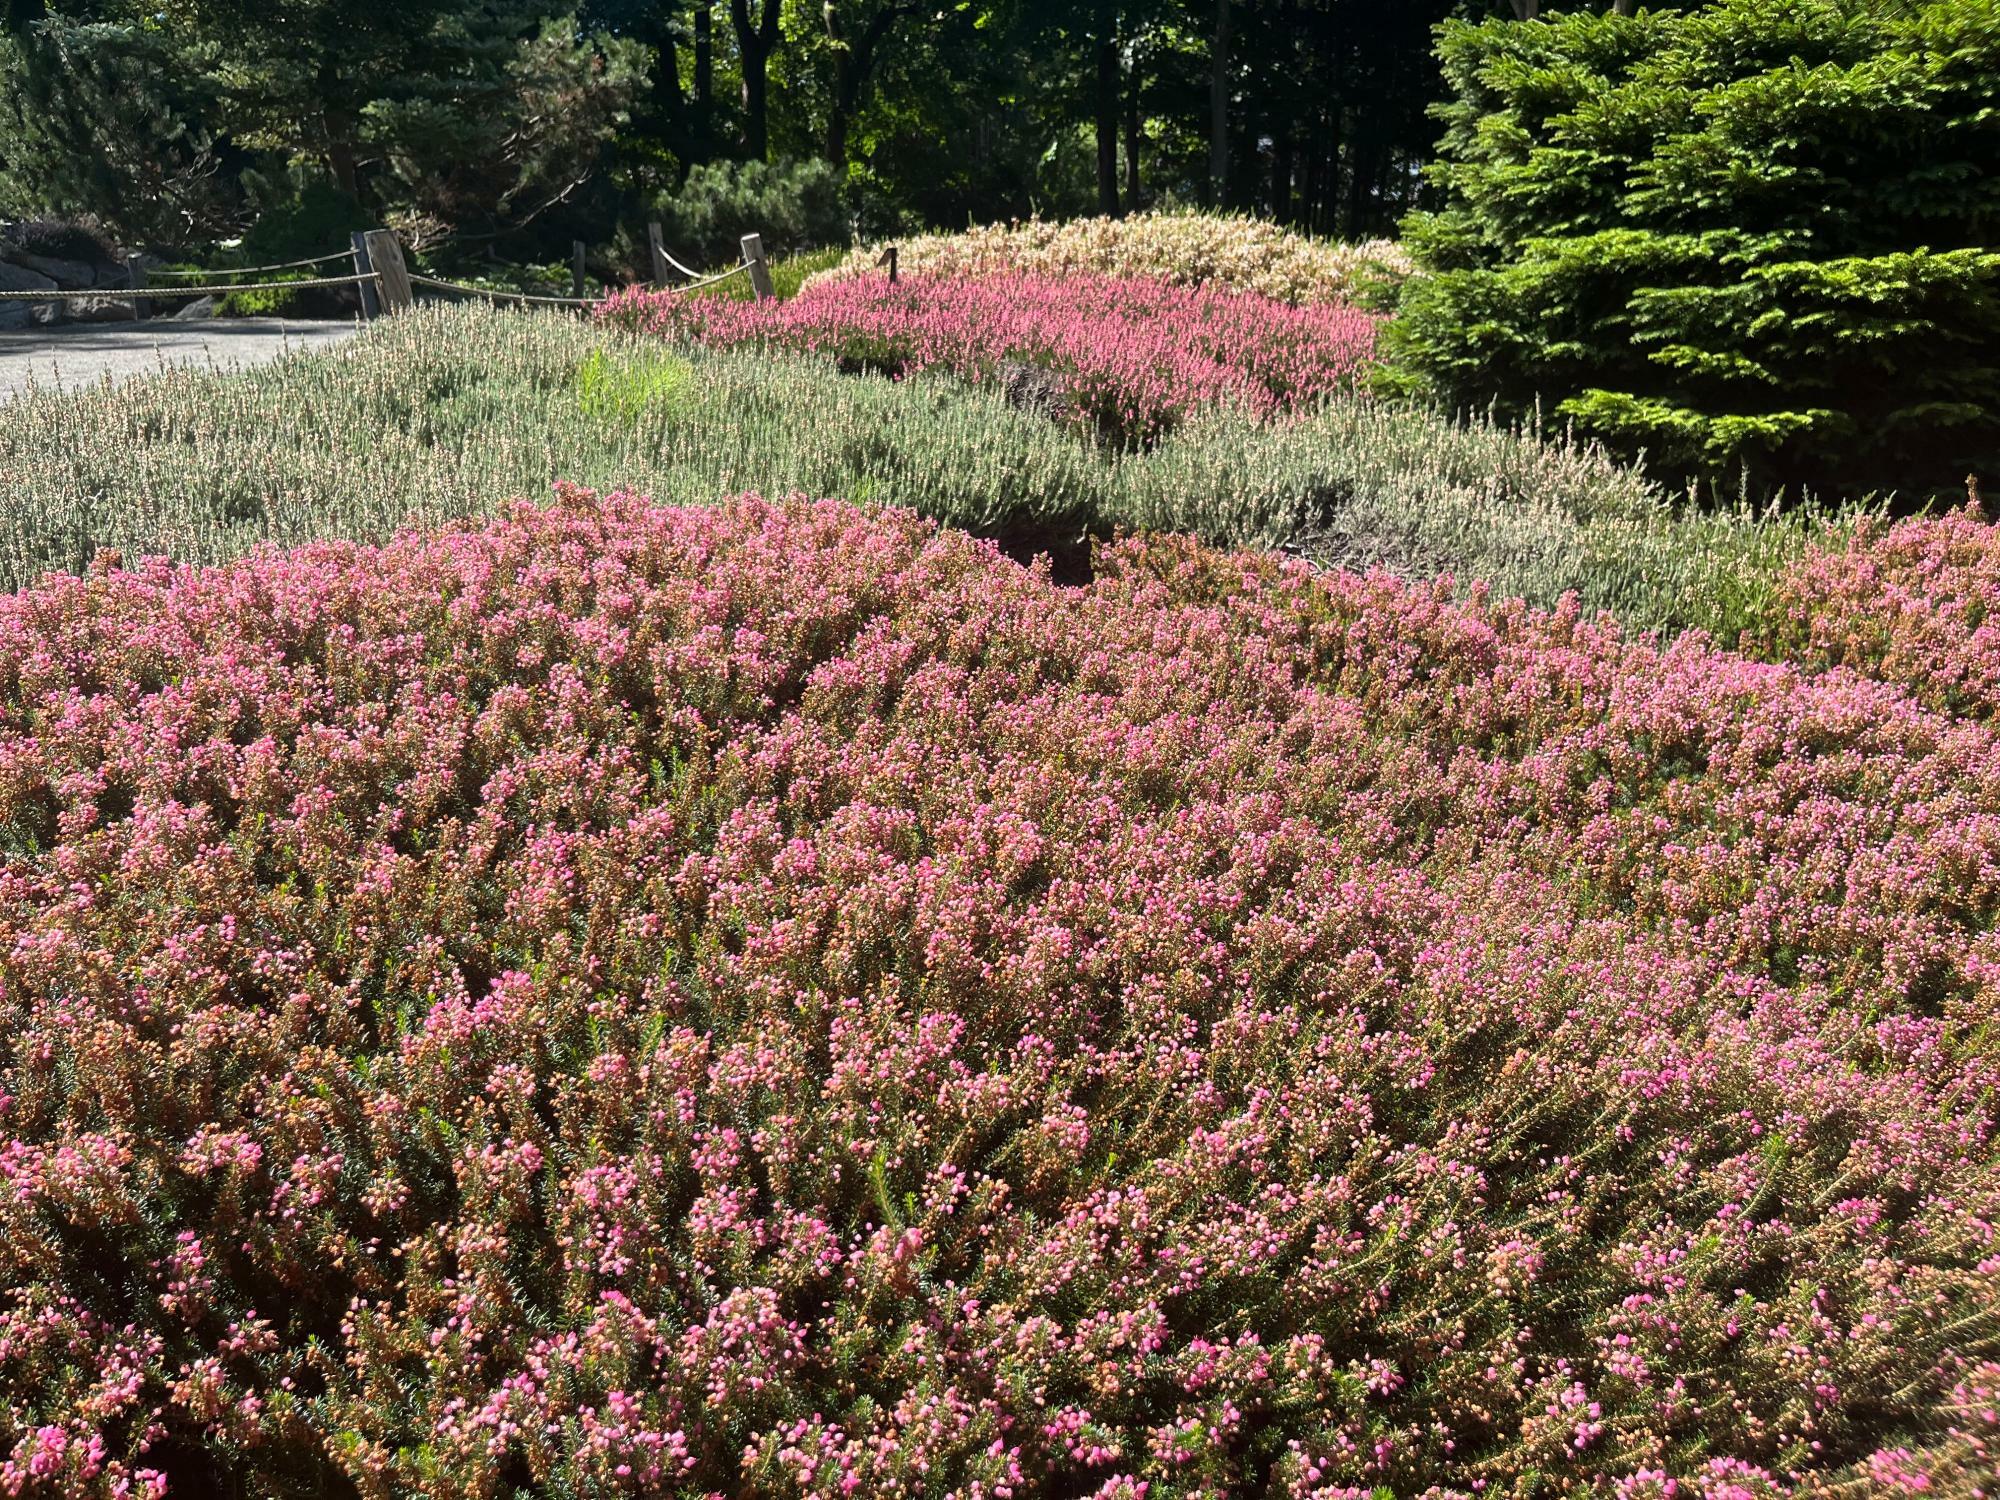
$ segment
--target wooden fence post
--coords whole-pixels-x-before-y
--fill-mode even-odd
[[[749,276],[756,301],[767,300],[774,297],[774,291],[763,249],[760,234],[752,233],[743,236],[740,243],[743,257],[749,268]]]
[[[647,226],[653,285],[666,286],[668,279],[668,269],[664,248],[662,226],[658,221],[652,221]]]
[[[135,293],[144,289],[147,284],[145,268],[137,255],[127,257],[126,264],[129,286]],[[151,317],[150,299],[136,295],[132,299],[135,319],[143,320]]]
[[[413,289],[400,244],[392,230],[381,229],[366,232],[364,239],[365,249],[371,268],[379,277],[381,311],[393,314],[413,307]]]
[[[381,306],[376,282],[371,279],[356,283],[363,319],[371,321],[380,316]],[[372,275],[372,267],[367,248],[365,235],[359,231],[351,233],[351,246],[356,275],[367,277]]]
[[[888,280],[891,285],[898,284],[898,266],[899,252],[897,246],[891,245],[886,248],[876,264],[879,266],[886,265],[888,269]]]
[[[572,241],[572,297],[579,300],[585,297],[585,244],[581,241]]]

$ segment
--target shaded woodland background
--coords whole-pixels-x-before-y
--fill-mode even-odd
[[[0,46],[0,218],[85,218],[122,242],[174,252],[251,232],[267,251],[321,247],[350,223],[393,221],[416,238],[487,236],[523,260],[662,215],[698,238],[701,221],[750,215],[792,245],[1014,217],[1198,204],[1251,212],[1322,234],[1384,234],[1416,203],[1438,124],[1425,113],[1443,95],[1432,30],[1449,15],[1510,14],[1506,5],[1446,0],[588,0],[573,12],[504,0],[404,0],[390,7],[347,0],[6,0]]]

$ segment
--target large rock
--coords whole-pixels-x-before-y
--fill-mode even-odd
[[[1007,401],[1016,407],[1056,420],[1064,419],[1071,414],[1071,401],[1067,388],[1059,376],[1044,368],[1013,360],[1003,360],[998,367],[1001,390]]]
[[[168,315],[174,321],[194,321],[210,319],[215,316],[216,299],[211,296],[204,296],[187,303]]]
[[[94,295],[69,300],[67,306],[68,315],[73,321],[86,322],[130,321],[137,318],[137,307],[130,296]]]
[[[50,278],[56,286],[66,289],[88,289],[98,284],[98,274],[92,266],[82,261],[38,255],[23,251],[8,253],[7,259],[16,265]]]
[[[35,323],[47,323],[59,320],[62,314],[61,302],[38,303],[20,299],[0,299],[0,328],[20,329]],[[53,278],[0,259],[0,292],[55,290]]]

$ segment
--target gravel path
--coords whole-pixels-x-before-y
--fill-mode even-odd
[[[33,380],[46,386],[58,376],[69,387],[95,382],[108,374],[114,381],[156,371],[164,364],[212,365],[224,368],[265,363],[288,349],[328,345],[354,333],[359,325],[351,321],[315,321],[268,318],[242,318],[179,323],[168,320],[87,325],[0,332],[0,402]]]

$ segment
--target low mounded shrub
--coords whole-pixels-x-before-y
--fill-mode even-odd
[[[1984,720],[2000,709],[2000,540],[1978,509],[1967,507],[1947,514],[1884,526],[1861,524],[1840,547],[1817,547],[1780,576],[1773,602],[1773,623],[1762,635],[1768,653],[1821,670],[1838,665],[1875,679],[1896,683],[1935,709]]]
[[[826,502],[673,510],[572,492],[477,528],[256,556],[214,571],[100,567],[0,602],[0,1486],[15,1494],[970,1496],[1758,1496],[1976,1492],[1992,1478],[2000,1258],[1992,1008],[2000,975],[2000,737],[1882,685],[1622,638],[1612,624],[1159,541],[1110,549],[1090,587],[1066,590],[959,534]]]
[[[741,259],[740,238],[750,232],[760,233],[768,254],[789,254],[847,243],[851,234],[841,198],[839,174],[822,160],[794,162],[724,161],[695,165],[678,191],[660,196],[652,205],[651,216],[661,222],[668,251],[691,266],[704,269],[733,265]]]
[[[91,221],[77,219],[30,219],[0,226],[0,251],[23,252],[34,255],[78,261],[93,266],[118,266],[123,262],[117,247],[107,235]]]
[[[1392,284],[1411,273],[1411,261],[1394,241],[1381,240],[1352,244],[1310,238],[1257,218],[1189,212],[1149,212],[1118,218],[1103,217],[1054,222],[1034,219],[971,229],[961,234],[921,236],[897,242],[902,270],[959,276],[985,276],[1013,272],[1052,277],[1079,273],[1115,277],[1148,276],[1178,285],[1201,285],[1256,293],[1293,304],[1357,302],[1378,282]],[[827,273],[827,279],[880,278],[885,274],[877,265],[883,246],[856,247],[844,265]]]
[[[721,347],[786,348],[830,355],[845,368],[895,375],[936,368],[977,382],[996,383],[1009,360],[1041,365],[1061,375],[1065,405],[1079,423],[1119,448],[1150,445],[1196,412],[1227,405],[1263,415],[1297,408],[1350,386],[1372,350],[1377,319],[1350,307],[1324,304],[1299,309],[1253,293],[1174,286],[1152,278],[998,273],[976,278],[916,274],[897,283],[848,279],[822,282],[785,301],[740,302],[634,288],[608,299],[598,316],[616,326]]]
[[[255,177],[257,216],[231,260],[244,265],[265,264],[324,254],[347,244],[352,232],[376,227],[377,221],[356,199],[325,179],[295,168],[291,173]]]

